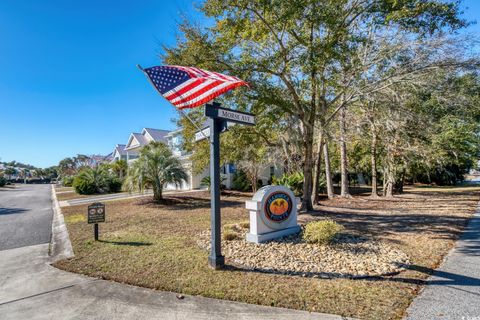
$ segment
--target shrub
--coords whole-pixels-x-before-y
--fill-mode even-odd
[[[66,187],[72,187],[74,178],[74,176],[66,176],[62,178],[62,185]]]
[[[225,230],[223,233],[223,239],[227,241],[230,241],[239,239],[240,237],[238,233],[231,230]]]
[[[122,185],[122,181],[118,178],[103,168],[85,168],[78,174],[75,177],[72,185],[77,193],[82,194],[93,194],[113,192],[120,192]]]
[[[302,172],[296,172],[289,174],[285,174],[281,177],[279,178],[273,177],[272,180],[272,184],[275,185],[282,185],[292,190],[293,193],[297,196],[302,196],[303,190],[303,184],[304,176]]]
[[[234,175],[232,180],[232,184],[231,188],[234,190],[241,191],[250,191],[251,189],[251,184],[246,175],[244,171],[238,170]]]
[[[114,193],[120,192],[122,189],[122,185],[123,183],[122,179],[115,177],[110,177],[108,180],[108,182],[109,192]]]
[[[94,182],[91,180],[82,175],[79,175],[74,178],[72,186],[74,187],[75,191],[79,194],[89,195],[97,193],[97,189]]]
[[[331,242],[336,236],[340,232],[345,228],[337,223],[331,220],[322,220],[324,221],[309,222],[305,227],[303,233],[303,238],[306,242],[310,243],[327,244]]]
[[[200,186],[206,187],[208,191],[210,191],[211,181],[211,180],[210,176],[204,176],[201,181]],[[227,180],[227,177],[223,176],[221,176],[220,179],[221,184],[220,187],[221,190],[225,190],[226,188],[226,186],[222,183]]]
[[[5,178],[6,177],[0,176],[0,187],[2,187],[6,185],[7,181]]]
[[[249,221],[243,221],[238,224],[243,228],[248,229],[250,226]]]

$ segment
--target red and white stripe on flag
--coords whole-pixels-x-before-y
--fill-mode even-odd
[[[176,107],[180,109],[197,107],[210,101],[224,93],[239,86],[248,85],[246,82],[236,77],[192,67],[176,66],[157,66],[144,69],[144,71],[160,94],[173,104]]]

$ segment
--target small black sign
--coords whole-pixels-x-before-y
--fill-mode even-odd
[[[105,222],[105,205],[101,203],[94,203],[88,206],[88,224],[98,223]]]

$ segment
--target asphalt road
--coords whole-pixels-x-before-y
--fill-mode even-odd
[[[51,199],[51,186],[47,184],[37,185],[25,185],[21,184],[12,189],[4,188],[0,188],[0,250],[10,249],[46,243],[50,242],[51,230],[51,226],[53,214]]]

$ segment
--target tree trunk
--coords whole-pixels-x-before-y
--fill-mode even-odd
[[[161,201],[163,200],[162,191],[162,186],[158,187],[154,185],[153,187],[154,199],[156,201]]]
[[[305,126],[304,149],[304,161],[303,168],[304,178],[303,193],[302,202],[301,206],[300,211],[304,212],[313,210],[312,197],[312,171],[314,165],[313,156],[313,126]]]
[[[313,183],[313,188],[312,186],[313,192],[312,201],[314,204],[318,203],[319,199],[318,195],[319,193],[319,188],[321,168],[322,153],[323,139],[321,131],[319,135],[319,140],[317,146],[316,158],[315,163],[315,169]]]
[[[400,179],[396,185],[395,191],[400,194],[404,193],[403,192],[405,178],[406,172],[406,170],[405,166],[402,170],[401,178]]]
[[[386,169],[384,166],[383,171],[383,180],[382,195],[385,196],[386,194]]]
[[[258,173],[255,171],[253,174],[253,175],[251,180],[253,193],[256,193],[258,188],[257,187],[258,177]]]
[[[372,188],[371,193],[371,197],[377,198],[378,197],[377,188],[377,137],[374,122],[373,124],[373,120],[371,123],[371,131],[372,135],[371,146],[371,173],[372,179],[371,184]]]
[[[349,191],[348,168],[347,158],[346,141],[346,110],[343,106],[340,111],[340,140],[341,162],[341,197],[350,197]]]
[[[314,131],[317,114],[317,106],[316,99],[317,87],[315,61],[314,58],[315,53],[313,49],[314,35],[314,25],[312,22],[310,29],[310,44],[313,44],[310,48],[309,62],[311,67],[310,79],[311,81],[311,93],[312,93],[309,110],[306,114],[305,122],[303,122],[304,128],[304,148],[305,152],[303,168],[304,177],[303,194],[302,204],[300,211],[308,211],[313,210],[312,198],[313,176],[312,176],[314,164],[313,149],[313,142]]]
[[[329,198],[330,199],[334,197],[333,185],[331,172],[330,161],[329,157],[328,144],[324,142],[323,147],[324,154],[325,170],[326,186],[328,199]]]
[[[392,153],[393,151],[389,148],[387,151],[387,168],[385,192],[385,196],[388,197],[393,197],[393,190],[395,182],[395,172],[393,155]]]
[[[394,197],[393,196],[393,189],[394,183],[391,181],[394,180],[390,177],[393,175],[389,171],[386,186],[385,196],[388,198]]]

